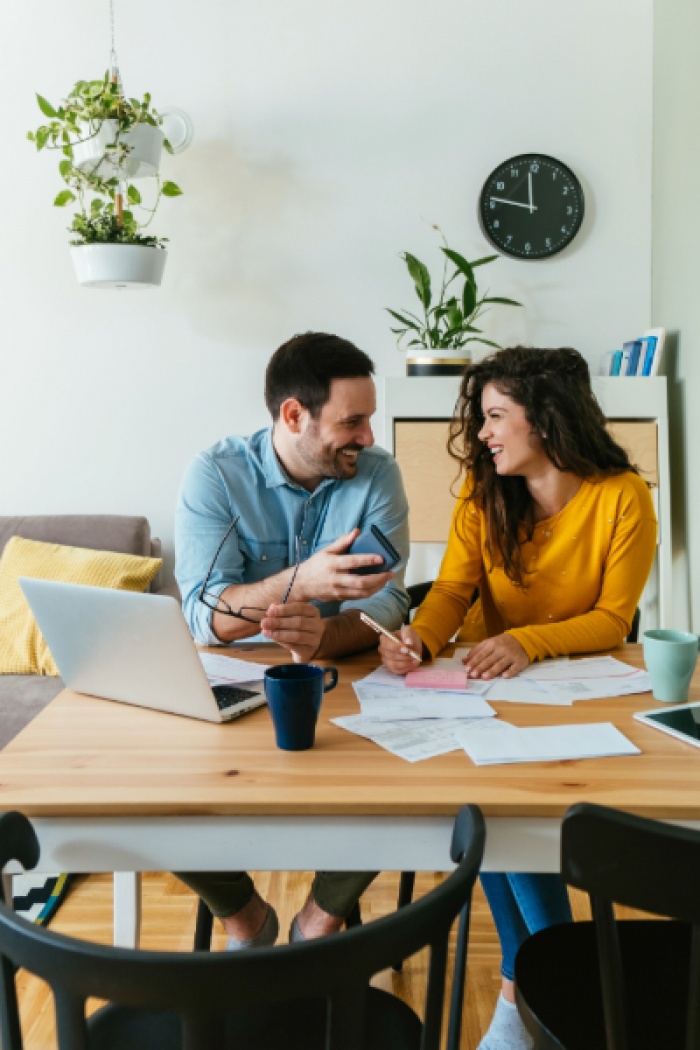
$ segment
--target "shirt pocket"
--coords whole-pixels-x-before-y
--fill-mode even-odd
[[[254,582],[265,579],[282,571],[288,566],[288,548],[286,543],[271,541],[261,541],[244,538],[239,538],[239,547],[244,559],[244,572],[243,583]]]

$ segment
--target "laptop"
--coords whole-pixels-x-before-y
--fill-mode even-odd
[[[66,686],[75,691],[107,699],[214,722],[229,721],[266,703],[262,681],[230,685],[210,685],[178,602],[170,596],[118,590],[40,579],[20,577],[19,582]],[[251,669],[252,678],[259,677],[259,671]]]

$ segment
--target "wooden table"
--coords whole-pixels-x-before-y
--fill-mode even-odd
[[[572,803],[586,799],[648,816],[700,826],[700,750],[634,721],[633,712],[657,706],[650,693],[607,700],[581,701],[570,707],[494,704],[500,716],[519,726],[610,721],[643,750],[640,756],[476,768],[462,750],[412,765],[329,722],[332,717],[360,711],[351,683],[377,665],[376,652],[338,661],[340,686],[325,698],[314,749],[294,754],[277,750],[267,707],[225,725],[213,725],[63,691],[0,755],[0,809],[19,809],[33,819],[40,839],[43,870],[134,872],[158,870],[380,870],[446,870],[452,818],[463,803],[478,803],[487,819],[486,870],[557,871],[560,819]],[[283,650],[252,647],[241,655],[264,662],[285,662]],[[641,646],[629,646],[616,654],[635,666],[642,666]],[[696,672],[690,698],[700,699],[700,672]],[[119,943],[129,942],[130,934],[120,933]],[[139,916],[126,916],[127,929]]]

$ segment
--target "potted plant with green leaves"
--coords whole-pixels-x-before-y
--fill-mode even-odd
[[[162,196],[175,197],[182,192],[174,182],[160,180],[159,169],[161,149],[172,151],[161,129],[162,115],[152,108],[148,93],[141,100],[124,97],[117,77],[106,74],[102,80],[79,81],[58,108],[37,94],[38,105],[48,122],[27,134],[39,150],[60,151],[59,172],[66,186],[53,200],[56,207],[77,206],[69,231],[73,234],[71,252],[79,283],[89,287],[141,288],[160,284],[167,254],[166,239],[143,231],[150,226]],[[153,185],[150,194],[145,194],[133,183],[137,180],[148,180]]]
[[[499,344],[485,337],[480,326],[481,318],[493,305],[522,306],[516,300],[479,293],[475,270],[496,260],[499,256],[493,255],[470,261],[450,247],[439,226],[433,226],[442,238],[443,267],[439,289],[436,295],[428,268],[412,254],[405,252],[400,255],[406,265],[422,308],[420,312],[387,310],[400,327],[392,329],[400,349],[411,349],[407,361],[407,376],[460,375],[471,358],[470,344],[477,343],[500,349]]]

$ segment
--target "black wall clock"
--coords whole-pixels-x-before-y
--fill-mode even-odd
[[[483,233],[499,251],[520,259],[543,259],[557,254],[573,240],[581,225],[584,213],[584,195],[580,182],[571,170],[560,161],[547,155],[533,153],[516,156],[500,164],[486,179],[479,199],[479,219]]]

